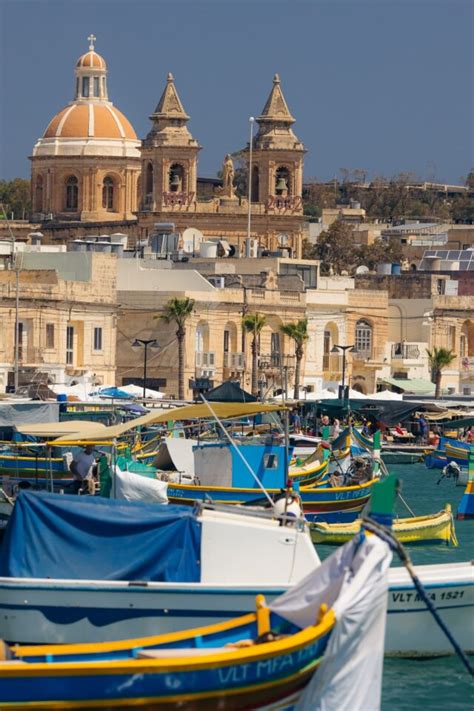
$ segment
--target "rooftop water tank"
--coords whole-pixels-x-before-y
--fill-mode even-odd
[[[204,258],[217,258],[217,252],[218,244],[215,242],[201,242],[199,249],[200,256]]]
[[[377,274],[382,275],[390,275],[392,272],[392,264],[390,263],[379,263],[377,266]]]

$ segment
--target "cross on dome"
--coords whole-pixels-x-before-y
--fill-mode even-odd
[[[97,39],[95,35],[94,34],[90,34],[87,39],[88,39],[89,43],[89,50],[92,51],[94,50],[94,43],[96,40]]]

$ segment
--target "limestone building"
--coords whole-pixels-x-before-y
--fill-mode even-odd
[[[115,381],[116,339],[116,259],[113,255],[39,252],[17,253],[18,285],[14,269],[0,269],[0,392],[14,385],[16,357],[18,365],[19,385],[64,384],[72,379],[86,377],[97,384],[110,384]],[[18,344],[16,348],[16,300],[17,288],[19,293],[18,312]]]
[[[50,122],[44,134],[34,146],[31,161],[33,219],[48,216],[55,220],[91,222],[104,221],[116,221],[132,219],[137,206],[138,185],[140,170],[140,142],[127,118],[108,99],[106,62],[94,49],[95,37],[91,34],[89,50],[78,59],[75,69],[75,91],[74,100],[56,114]]]

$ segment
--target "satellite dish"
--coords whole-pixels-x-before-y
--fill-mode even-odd
[[[370,271],[368,267],[364,265],[358,266],[355,272],[357,274],[366,274]]]
[[[182,238],[183,250],[186,253],[191,254],[195,252],[199,252],[200,245],[204,238],[203,234],[199,229],[190,227],[186,228],[182,234]]]

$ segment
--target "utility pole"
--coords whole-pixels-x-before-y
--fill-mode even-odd
[[[4,220],[6,221],[11,241],[11,264],[15,271],[15,305],[14,354],[14,392],[17,393],[19,385],[19,274],[20,270],[15,247],[16,243],[15,237],[12,231],[3,203],[1,205]]]

